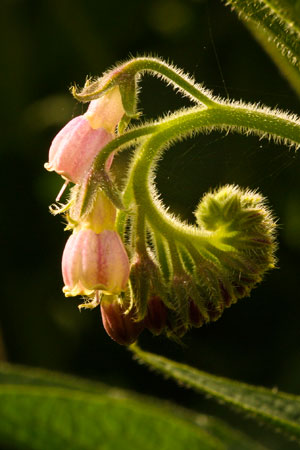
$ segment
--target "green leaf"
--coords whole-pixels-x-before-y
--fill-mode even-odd
[[[134,345],[130,347],[140,361],[148,364],[164,374],[173,378],[179,382],[215,398],[223,403],[234,406],[241,410],[251,414],[261,421],[268,423],[276,427],[276,430],[282,431],[290,437],[300,440],[300,396],[291,395],[245,384],[212,375],[173,361],[158,355],[143,351],[138,346]]]
[[[214,418],[193,413],[165,402],[159,402],[149,398],[138,396],[126,391],[112,388],[104,385],[50,372],[2,364],[0,368],[0,446],[7,445],[11,448],[38,450],[73,449],[113,450],[118,449],[173,450],[192,449],[199,450],[265,450],[260,445]]]
[[[300,0],[227,0],[226,3],[232,6],[238,13],[259,42],[270,55],[283,74],[288,80],[300,97]]]

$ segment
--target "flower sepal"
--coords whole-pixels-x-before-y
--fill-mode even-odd
[[[147,313],[150,298],[153,296],[159,296],[164,303],[168,304],[168,290],[164,283],[160,269],[152,256],[148,253],[137,253],[134,258],[131,268],[130,277],[130,283],[131,293],[137,312],[139,319],[143,319]]]
[[[83,228],[87,222],[91,222],[89,228],[93,228],[97,233],[104,229],[113,229],[113,225],[116,215],[116,208],[125,210],[120,192],[110,178],[105,170],[94,172],[90,170],[80,185],[77,185],[72,188],[68,211],[66,216],[69,224],[67,228],[70,229],[77,227],[81,223]]]
[[[118,66],[104,74],[103,76],[93,80],[88,79],[85,84],[82,90],[79,92],[75,86],[71,89],[72,94],[78,101],[87,102],[101,98],[104,95],[110,95],[110,92],[115,89],[119,90],[122,100],[123,107],[127,116],[131,118],[137,118],[137,82],[139,77],[134,70],[133,70],[125,63]]]
[[[68,221],[68,225],[67,229],[79,228],[82,229],[91,229],[97,233],[99,233],[105,230],[112,230],[115,228],[116,212],[116,208],[102,190],[101,190],[95,185],[89,186],[89,177],[86,177],[82,185],[77,185],[72,188],[70,207],[67,212],[66,217]]]

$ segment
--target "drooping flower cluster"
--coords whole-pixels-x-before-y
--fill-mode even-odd
[[[129,142],[136,147],[124,195],[127,199],[126,210],[116,193],[117,189],[109,176],[109,172],[113,159],[113,153],[119,144],[107,149],[111,153],[100,152],[104,147],[118,142],[116,128],[121,134],[131,118],[136,116],[136,74],[126,63],[95,82],[88,83],[80,94],[75,93],[76,98],[90,102],[86,113],[73,119],[60,131],[51,144],[47,169],[58,173],[65,179],[75,184],[69,204],[60,211],[66,212],[67,228],[73,231],[66,244],[62,257],[63,291],[67,297],[80,295],[85,297],[85,301],[80,307],[92,308],[100,305],[103,326],[110,337],[123,346],[134,342],[145,327],[157,336],[164,332],[170,338],[178,340],[192,327],[198,327],[218,319],[226,309],[239,299],[249,295],[250,291],[260,282],[265,272],[275,265],[274,221],[262,197],[255,192],[228,185],[204,195],[195,212],[196,226],[188,225],[171,216],[159,201],[153,183],[148,184],[160,155],[160,145],[163,150],[166,146],[164,140],[158,145],[155,138],[165,131],[159,122],[152,140],[137,142],[135,133]],[[181,131],[181,123],[177,120],[174,135],[169,137],[170,143]],[[95,169],[93,163],[98,154],[104,161]],[[204,110],[202,105],[199,114]],[[194,126],[192,122],[190,133]]]
[[[116,209],[103,192],[99,191],[92,208],[87,215],[78,222],[74,221],[72,215],[72,210],[68,213],[69,227],[74,229],[66,244],[62,259],[62,272],[65,285],[63,291],[67,297],[80,295],[90,297],[94,297],[99,301],[99,293],[106,293],[108,298],[118,294],[125,289],[128,281],[130,268],[128,256],[121,238],[115,229]],[[53,140],[49,153],[49,162],[44,166],[50,171],[54,170],[64,178],[79,185],[84,185],[89,170],[95,157],[107,143],[115,137],[115,129],[124,113],[119,89],[116,87],[106,95],[91,102],[87,111],[84,115],[72,119],[58,134]],[[113,158],[109,158],[106,168],[110,167]]]

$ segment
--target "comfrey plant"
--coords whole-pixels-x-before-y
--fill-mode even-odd
[[[0,448],[61,449],[114,449],[231,450],[296,449],[300,442],[300,396],[211,374],[199,369],[197,365],[205,365],[205,345],[197,346],[196,368],[141,349],[135,342],[145,327],[155,335],[162,334],[178,342],[193,327],[200,327],[218,319],[225,309],[250,294],[266,273],[276,265],[276,223],[261,194],[235,185],[213,186],[206,195],[199,192],[199,203],[195,209],[193,225],[174,216],[163,203],[155,183],[155,173],[163,153],[178,141],[213,130],[256,135],[296,149],[300,144],[300,118],[278,110],[217,98],[188,76],[162,60],[150,57],[139,57],[121,64],[98,79],[89,80],[82,90],[72,88],[75,98],[90,105],[84,114],[71,120],[53,140],[46,168],[61,175],[66,182],[50,210],[55,214],[63,214],[69,235],[62,258],[63,290],[67,297],[82,296],[81,308],[99,308],[106,332],[119,344],[128,346],[138,360],[179,383],[223,403],[216,411],[224,420],[211,416],[213,410],[191,395],[185,395],[185,408],[104,384],[0,362]],[[300,97],[300,0],[223,0],[238,11],[240,17],[263,46]],[[263,374],[264,383],[278,384],[297,391],[297,317],[291,317],[282,305],[285,323],[294,331],[287,336],[256,333],[253,371],[247,353],[234,353],[225,371],[220,366],[227,356],[228,342],[218,351],[209,354],[210,361],[216,361],[216,371],[234,372],[237,363],[242,366],[243,377],[254,379]],[[142,121],[138,109],[139,84],[145,71],[159,77],[191,101],[191,106],[149,123]],[[228,418],[226,406],[255,419],[294,440],[291,445],[281,436],[263,436],[263,429],[248,428],[244,434],[225,422]],[[128,147],[132,150],[126,176],[118,174],[115,155]],[[240,338],[244,344],[253,339],[253,323],[246,333],[235,330],[233,343]],[[95,364],[93,351],[93,367],[106,368],[108,356],[101,350]],[[72,183],[66,205],[59,202],[67,183]],[[124,361],[117,358],[112,365],[124,377]],[[146,391],[155,396],[155,386],[145,378]],[[133,387],[139,374],[131,372],[129,384]],[[241,424],[236,416],[230,415],[232,424]],[[45,361],[44,356],[40,359],[33,344],[35,360]],[[274,372],[269,357],[273,347]],[[271,305],[266,314],[273,319]],[[202,412],[191,410],[202,404]],[[292,291],[284,284],[285,295]],[[297,292],[293,293],[293,300],[297,301]],[[178,7],[185,2],[173,2]]]
[[[187,224],[170,213],[162,202],[154,182],[157,164],[164,151],[179,140],[216,129],[256,135],[296,148],[300,145],[300,121],[296,116],[256,105],[216,98],[207,90],[181,71],[159,59],[150,57],[137,57],[119,65],[96,80],[88,80],[82,90],[72,89],[73,96],[81,102],[90,102],[86,113],[71,120],[53,140],[46,169],[56,171],[68,182],[74,182],[67,205],[58,204],[51,209],[54,214],[63,213],[67,221],[67,229],[72,231],[63,253],[62,270],[65,285],[63,289],[66,296],[85,296],[80,308],[100,307],[105,330],[118,343],[128,345],[134,342],[145,327],[156,335],[163,333],[177,341],[192,327],[199,327],[220,317],[224,310],[240,299],[249,296],[251,291],[262,279],[265,273],[275,266],[275,222],[262,194],[234,185],[228,185],[212,189],[201,198],[195,212],[196,225]],[[158,76],[191,100],[193,106],[171,113],[156,121],[130,126],[130,121],[141,119],[137,110],[139,83],[145,71]],[[110,171],[114,155],[128,147],[134,149],[123,191],[119,192]]]

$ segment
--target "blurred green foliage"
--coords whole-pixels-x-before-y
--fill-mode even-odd
[[[131,355],[108,338],[102,327],[99,311],[78,313],[76,300],[65,299],[61,291],[60,259],[66,238],[60,218],[51,218],[48,209],[63,182],[57,175],[48,173],[43,169],[51,139],[68,120],[85,109],[74,101],[67,90],[73,82],[83,85],[87,75],[99,75],[116,62],[138,54],[153,54],[168,59],[194,76],[217,94],[247,101],[256,101],[300,114],[299,103],[294,93],[274,65],[234,14],[218,0],[161,0],[141,2],[137,0],[125,2],[67,1],[3,0],[1,8],[1,76],[2,123],[1,132],[2,230],[2,290],[0,323],[2,338],[0,354],[11,362],[50,368],[82,375],[156,396],[173,400],[185,406],[224,417],[232,424],[241,426],[252,435],[263,434],[270,448],[287,448],[285,441],[255,427],[224,408],[169,383],[132,361]],[[201,196],[210,188],[226,183],[237,183],[244,187],[257,188],[268,197],[279,223],[278,269],[270,273],[249,299],[243,300],[226,312],[218,322],[190,332],[184,340],[183,346],[146,334],[141,339],[141,344],[149,350],[162,352],[169,357],[219,375],[269,387],[277,386],[284,391],[299,394],[300,361],[299,338],[300,297],[299,293],[300,219],[300,155],[286,148],[250,137],[214,133],[181,143],[166,153],[157,175],[157,183],[167,204],[185,219],[193,220],[192,212]],[[157,80],[145,77],[139,103],[147,119],[189,103]],[[116,179],[121,180],[125,171],[124,157],[120,156],[115,165]]]
[[[36,450],[59,450],[63,448],[103,450],[113,450],[117,448],[122,450],[141,449],[151,450],[159,448],[165,450],[199,449],[204,450],[267,450],[257,442],[222,422],[211,417],[183,409],[173,404],[101,384],[42,370],[34,370],[14,365],[0,364],[0,441],[12,448]]]

